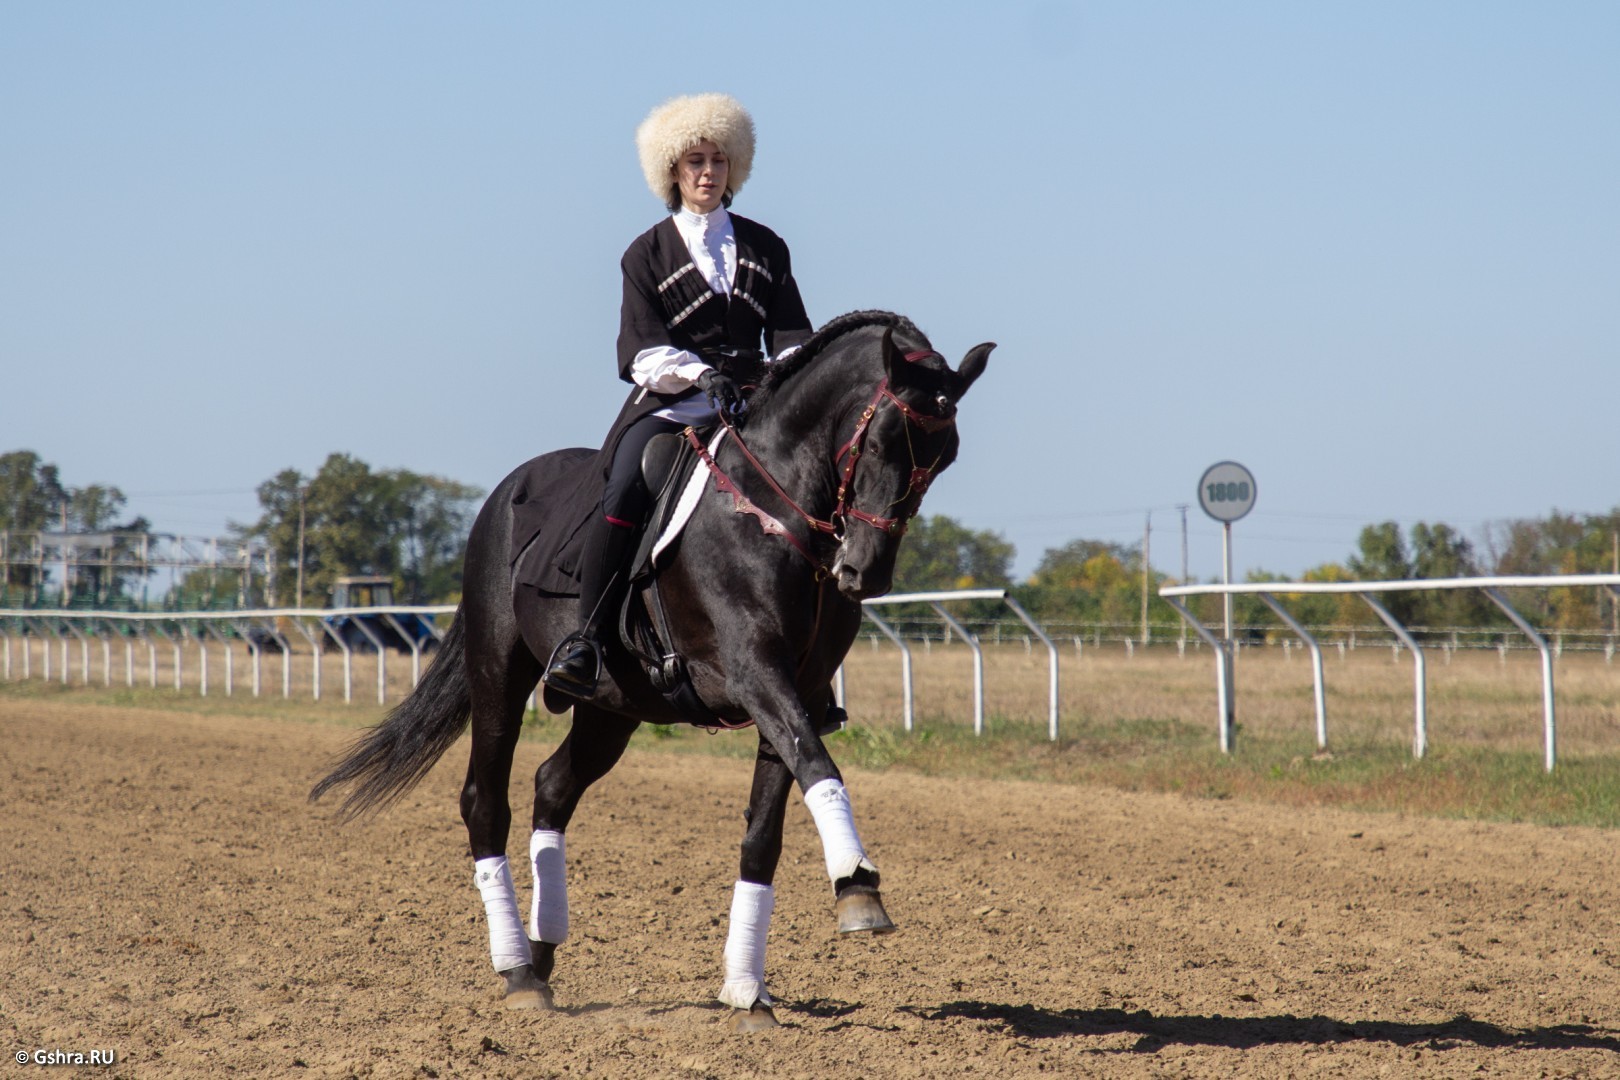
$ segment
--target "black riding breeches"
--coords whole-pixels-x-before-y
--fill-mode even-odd
[[[641,458],[647,444],[655,435],[681,432],[687,425],[649,414],[632,423],[619,439],[608,474],[602,498],[601,512],[612,523],[639,529],[650,509],[651,497],[641,472]]]

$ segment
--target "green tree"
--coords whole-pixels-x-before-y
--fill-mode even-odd
[[[179,611],[208,610],[231,610],[242,606],[244,584],[241,572],[229,567],[191,569],[182,575],[171,594],[165,600],[166,606]],[[256,606],[268,598],[254,594],[247,597],[248,606]]]
[[[1053,622],[1104,622],[1104,597],[1129,577],[1127,564],[1136,560],[1136,550],[1125,546],[1096,540],[1076,539],[1062,546],[1045,551],[1032,577],[1020,592],[1020,600],[1036,617]]]
[[[1045,552],[1029,582],[1018,591],[1019,600],[1040,618],[1052,622],[1100,622],[1136,625],[1140,623],[1143,581],[1140,545],[1126,545],[1082,538]],[[1179,616],[1158,595],[1158,589],[1167,579],[1165,575],[1149,571],[1149,623],[1162,627],[1179,625]]]
[[[303,600],[306,606],[322,606],[338,576],[381,573],[395,578],[396,595],[405,602],[424,603],[449,599],[459,594],[465,542],[480,492],[469,485],[403,470],[374,472],[368,464],[347,454],[333,453],[310,479],[288,468],[258,486],[258,496],[263,512],[257,523],[235,527],[241,535],[263,539],[284,571],[278,575],[275,603],[288,604],[296,600],[300,523],[302,517]]]
[[[1411,530],[1412,576],[1418,579],[1443,579],[1479,576],[1472,544],[1447,524],[1418,522]],[[1425,592],[1414,596],[1414,617],[1419,624],[1430,626],[1476,626],[1497,622],[1497,610],[1479,590],[1468,589]]]
[[[1349,593],[1339,594],[1291,594],[1281,597],[1289,611],[1306,626],[1359,626],[1380,624],[1376,616],[1358,596]],[[1349,568],[1339,563],[1325,563],[1307,570],[1302,576],[1302,581],[1333,583],[1354,581],[1359,579]]]
[[[36,452],[19,449],[0,456],[0,526],[8,535],[6,547],[8,556],[3,583],[6,593],[15,588],[25,602],[37,602],[48,571],[36,565],[13,564],[8,560],[19,555],[19,540],[14,534],[42,532],[50,528],[50,522],[58,518],[66,492],[60,481],[57,466],[43,462]]]
[[[896,564],[893,589],[896,593],[1010,587],[1014,546],[997,533],[987,530],[972,530],[944,514],[913,519],[901,545]],[[976,601],[952,605],[952,614],[973,629],[1006,613],[999,601]],[[918,621],[931,625],[939,624],[936,612],[924,605],[904,605],[889,609],[889,617],[905,622]]]
[[[1014,545],[997,533],[987,530],[973,531],[944,514],[913,519],[900,549],[895,572],[895,590],[903,592],[1008,587],[1011,583],[1011,564],[1016,552]]]
[[[1351,556],[1346,565],[1355,579],[1365,581],[1402,581],[1412,578],[1412,566],[1399,525],[1392,520],[1362,528],[1358,541],[1357,554]],[[1414,594],[1409,592],[1390,592],[1377,598],[1397,620],[1408,626],[1412,623],[1416,605]]]
[[[1579,517],[1554,510],[1544,519],[1517,519],[1487,526],[1487,546],[1493,555],[1494,572],[1500,575],[1597,573],[1614,570],[1615,535],[1620,534],[1620,507],[1605,514]],[[1516,597],[1514,603],[1541,625],[1563,630],[1596,629],[1614,625],[1615,598],[1601,589],[1564,587]]]
[[[1582,534],[1572,551],[1568,564],[1572,573],[1615,573],[1620,559],[1620,506],[1606,514],[1586,516],[1582,522]],[[1620,596],[1605,588],[1554,590],[1561,628],[1620,629]]]
[[[0,455],[0,529],[8,533],[7,556],[16,555],[17,533],[113,534],[94,546],[116,564],[121,557],[133,557],[135,544],[124,534],[148,532],[150,524],[143,516],[119,522],[127,501],[120,488],[96,483],[76,489],[63,485],[57,465],[45,462],[34,451],[20,450]],[[107,603],[123,595],[139,571],[133,567],[84,565],[74,569],[71,600],[93,604]],[[38,602],[53,567],[7,563],[3,583],[7,590],[14,587],[32,602]]]
[[[398,577],[401,583],[401,597],[406,603],[422,604],[459,597],[466,540],[481,492],[474,487],[439,477],[422,475],[402,470],[389,475],[400,528]]]
[[[44,462],[34,451],[18,450],[0,455],[0,529],[17,532],[45,531],[57,524],[61,507],[68,493],[61,483],[57,466]]]
[[[1579,551],[1586,529],[1582,521],[1574,515],[1553,510],[1545,519],[1517,519],[1494,523],[1486,527],[1486,541],[1493,573],[1502,576],[1567,574],[1579,572]],[[1595,625],[1596,604],[1568,589],[1532,590],[1513,598],[1514,606],[1535,624],[1563,629],[1579,629],[1583,623]]]
[[[1564,514],[1554,510],[1545,519],[1516,519],[1487,526],[1486,533],[1492,573],[1505,576],[1518,575],[1541,575],[1565,573],[1571,564],[1570,554],[1580,543],[1585,529],[1581,521],[1571,514]]]

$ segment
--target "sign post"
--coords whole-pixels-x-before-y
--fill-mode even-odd
[[[1212,518],[1223,523],[1223,583],[1229,587],[1232,578],[1231,525],[1252,511],[1257,495],[1257,484],[1247,468],[1233,461],[1221,461],[1207,468],[1199,481],[1198,492],[1200,506]],[[1222,663],[1225,674],[1226,699],[1222,704],[1220,740],[1223,751],[1230,752],[1235,719],[1233,679],[1234,674],[1233,603],[1231,593],[1223,593],[1224,630]]]

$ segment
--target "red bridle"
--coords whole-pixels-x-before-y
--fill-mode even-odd
[[[914,425],[926,433],[932,433],[954,424],[954,416],[931,416],[917,412],[891,391],[886,378],[879,383],[876,394],[863,412],[851,437],[835,456],[834,463],[845,461],[832,518],[836,522],[847,518],[860,521],[895,536],[904,535],[911,515],[884,518],[853,507],[851,484],[863,447],[865,437],[879,405],[885,400],[892,402],[909,424],[906,429],[908,450],[912,459],[912,468],[906,492],[890,507],[904,502],[915,492],[921,498],[931,484],[938,459],[926,467],[917,466],[915,447],[911,444],[910,425]],[[907,360],[928,354],[907,354]]]
[[[843,463],[835,506],[828,519],[819,519],[802,508],[780,485],[746,445],[737,430],[722,413],[722,419],[744,457],[781,500],[814,530],[842,539],[846,519],[858,520],[893,536],[902,536],[930,485],[944,450],[928,466],[919,466],[911,437],[911,426],[930,434],[955,424],[954,416],[934,416],[917,412],[891,391],[885,377],[862,413],[851,436],[834,457],[834,466]],[[888,517],[869,513],[854,506],[852,484],[871,423],[885,399],[893,404],[907,422],[906,435],[912,466],[907,489],[890,507],[901,505],[915,493],[918,503],[909,513]],[[746,497],[715,461],[693,429],[689,427],[683,433],[714,477],[717,489],[733,496],[734,511],[755,516],[766,534],[781,536],[823,573],[829,568],[777,519]],[[930,349],[904,354],[905,361],[912,362],[939,355]]]

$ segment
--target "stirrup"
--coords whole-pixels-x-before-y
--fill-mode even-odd
[[[603,665],[602,647],[593,637],[583,632],[575,632],[563,638],[554,649],[548,661],[542,681],[548,688],[586,701],[593,696],[601,676]],[[588,679],[585,673],[575,670],[576,665],[569,663],[583,657],[577,646],[582,646],[588,651],[592,666]]]

